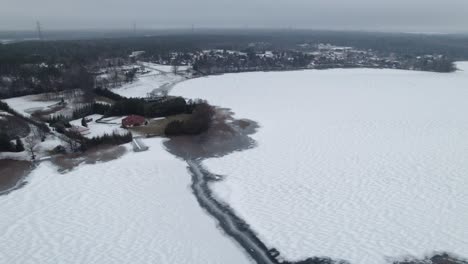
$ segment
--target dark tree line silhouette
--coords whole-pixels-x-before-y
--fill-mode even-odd
[[[206,131],[209,129],[212,123],[215,112],[214,108],[206,102],[202,102],[196,104],[193,110],[192,114],[187,120],[181,121],[178,120],[170,122],[167,126],[164,133],[168,136],[189,135],[196,135]]]

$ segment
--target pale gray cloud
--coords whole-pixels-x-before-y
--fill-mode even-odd
[[[32,29],[36,20],[40,20],[44,27],[51,29],[114,28],[127,28],[134,21],[143,28],[187,27],[192,24],[201,27],[267,27],[274,28],[290,26],[300,28],[327,29],[399,31],[460,32],[468,32],[468,0],[276,0],[132,0],[0,0],[0,29]]]

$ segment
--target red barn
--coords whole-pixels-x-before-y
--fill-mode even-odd
[[[144,125],[146,121],[144,117],[142,116],[134,115],[130,115],[123,119],[122,120],[122,125],[124,128],[138,126]]]

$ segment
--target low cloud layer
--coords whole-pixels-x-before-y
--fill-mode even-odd
[[[34,29],[35,20],[39,20],[48,29],[81,29],[128,28],[134,20],[140,28],[173,28],[188,27],[193,24],[199,27],[245,27],[274,28],[289,27],[319,29],[354,30],[445,32],[468,32],[468,0],[462,0],[331,0],[176,0],[101,0],[97,1],[93,0],[0,0],[0,30]]]

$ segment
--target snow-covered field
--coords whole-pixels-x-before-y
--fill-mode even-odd
[[[83,165],[66,174],[61,174],[48,162],[41,163],[28,179],[28,185],[6,196],[0,196],[0,263],[136,263],[185,263],[189,264],[198,263],[250,263],[240,248],[217,229],[215,221],[200,208],[190,190],[190,176],[186,169],[186,164],[167,153],[161,144],[161,139],[149,139],[144,142],[150,147],[149,151],[139,153],[129,152],[118,160],[92,165]]]
[[[165,65],[152,63],[148,62],[141,62],[139,63],[147,68],[145,69],[155,70],[167,73],[171,73],[173,69],[173,66],[169,65]],[[186,66],[180,65],[176,67],[178,71],[186,71],[191,68],[188,66]]]
[[[391,70],[345,69],[308,71],[231,74],[191,80],[177,85],[171,94],[206,99],[212,104],[231,108],[238,118],[247,118],[257,121],[261,127],[253,136],[259,147],[203,162],[214,173],[227,175],[225,180],[214,185],[215,192],[255,229],[267,245],[278,248],[287,259],[296,260],[310,256],[327,256],[338,259],[344,259],[356,264],[373,264],[386,263],[392,258],[410,255],[421,257],[434,251],[446,251],[468,258],[468,62],[457,64],[463,71],[447,74]]]
[[[95,114],[86,117],[92,119],[92,121],[87,123],[89,131],[83,135],[88,138],[90,138],[102,136],[106,134],[110,135],[114,133],[123,134],[127,133],[126,129],[121,128],[121,121],[123,117],[114,118],[111,120],[101,120],[107,123],[99,123],[95,121],[103,117],[101,115]],[[77,119],[70,122],[71,126],[82,127],[81,119]]]
[[[118,88],[111,90],[114,92],[122,96],[129,97],[147,97],[149,93],[150,93],[164,85],[169,85],[173,83],[179,82],[185,79],[185,78],[179,75],[169,74],[153,73],[155,74],[148,74],[139,76],[137,80],[132,83],[125,84]]]
[[[149,73],[137,76],[137,80],[132,83],[125,84],[118,88],[111,90],[114,92],[122,96],[127,97],[147,97],[149,93],[153,92],[154,90],[162,87],[165,85],[171,85],[185,80],[185,77],[181,75],[171,73],[171,66],[160,65],[151,63],[146,63],[142,62],[141,64],[145,66]],[[182,69],[186,70],[187,66]]]
[[[40,111],[49,111],[55,108],[60,108],[59,104],[61,100],[60,96],[55,96],[55,98],[48,98],[46,93],[42,94],[30,95],[6,99],[2,100],[7,103],[10,107],[19,113],[29,118],[33,112]],[[55,115],[59,114],[69,116],[72,114],[74,108],[79,107],[84,104],[80,102],[82,98],[79,96],[76,97],[64,98],[66,103],[65,107],[53,113]]]
[[[30,95],[26,96],[16,97],[2,100],[5,102],[12,108],[21,114],[29,117],[32,112],[39,110],[43,110],[53,106],[60,102],[60,99],[52,100],[40,100],[40,95]]]

